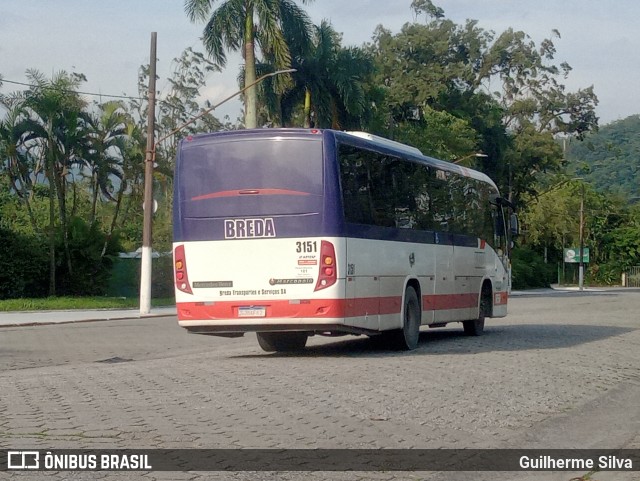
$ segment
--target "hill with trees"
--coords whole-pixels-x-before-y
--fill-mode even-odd
[[[634,115],[603,126],[598,131],[588,134],[583,141],[574,141],[570,142],[567,149],[568,171],[573,175],[582,177],[594,186],[600,192],[613,194],[627,200],[640,197],[640,115]]]

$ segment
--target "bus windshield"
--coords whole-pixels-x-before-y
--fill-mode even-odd
[[[187,218],[217,217],[233,215],[258,214],[289,214],[317,210],[318,198],[323,194],[322,155],[322,141],[313,139],[288,139],[284,141],[274,138],[269,139],[223,140],[188,143],[184,142],[179,166],[181,182],[179,189],[179,197],[183,214]]]

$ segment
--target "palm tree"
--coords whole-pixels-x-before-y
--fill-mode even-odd
[[[11,189],[25,205],[34,232],[38,232],[38,228],[31,204],[34,184],[38,176],[33,157],[23,145],[23,109],[24,97],[18,93],[0,97],[0,103],[6,111],[5,117],[0,120],[0,170],[5,172]]]
[[[98,106],[99,111],[89,118],[89,130],[87,134],[87,150],[84,154],[85,166],[91,173],[92,204],[90,218],[90,225],[95,223],[98,197],[101,195],[108,200],[116,201],[112,194],[115,189],[114,181],[119,184],[119,192],[124,188],[123,181],[124,174],[123,167],[125,145],[124,141],[126,136],[129,119],[124,106],[121,102],[111,101]]]
[[[207,22],[203,32],[203,41],[206,49],[213,59],[222,68],[226,63],[225,50],[232,51],[242,50],[245,63],[244,86],[250,85],[256,81],[256,41],[263,52],[268,51],[273,57],[276,70],[290,68],[291,56],[285,37],[285,30],[294,31],[301,37],[308,37],[311,23],[305,12],[292,0],[221,0],[218,8],[212,12],[212,6],[217,0],[185,0],[186,13],[192,22],[201,21]],[[253,86],[245,91],[245,128],[257,128],[257,88]],[[309,4],[314,0],[301,0],[303,4]],[[280,87],[287,79],[279,79]]]
[[[69,247],[66,196],[68,178],[72,167],[82,164],[81,149],[85,134],[85,123],[81,114],[85,104],[76,92],[80,80],[62,71],[55,75],[52,80],[48,80],[39,72],[31,70],[27,72],[27,76],[33,86],[26,92],[23,106],[22,139],[23,145],[36,159],[36,171],[42,170],[48,183],[49,191],[49,219],[50,295],[55,295],[56,284],[55,279],[56,262],[55,257],[55,221],[59,219],[62,232],[67,269],[70,277],[73,271]],[[56,216],[56,199],[58,206],[58,213]]]
[[[366,85],[374,69],[372,59],[361,49],[353,47],[345,48],[341,46],[341,37],[325,19],[320,26],[315,26],[312,43],[309,49],[292,42],[293,57],[292,66],[298,71],[293,75],[294,87],[283,96],[282,105],[283,116],[287,121],[291,119],[294,109],[303,104],[304,127],[312,126],[312,115],[316,126],[320,127],[345,128],[361,124],[361,117],[365,112],[367,101]]]

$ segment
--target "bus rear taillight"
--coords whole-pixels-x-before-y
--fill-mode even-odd
[[[177,289],[186,293],[193,294],[192,290],[189,283],[185,258],[184,245],[180,245],[175,248],[174,255],[174,274],[175,284]]]
[[[318,280],[315,289],[317,291],[328,287],[336,283],[337,279],[337,269],[335,251],[333,244],[324,240],[321,241],[320,258],[320,267]]]

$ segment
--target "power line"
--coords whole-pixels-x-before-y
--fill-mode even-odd
[[[66,93],[72,93],[100,97],[119,98],[123,99],[136,100],[146,100],[146,97],[136,97],[123,95],[105,94],[89,92],[79,91],[71,89],[67,89],[53,86],[45,86],[9,80],[2,78],[0,82],[13,84],[25,86],[32,88],[38,88],[54,90]]]

